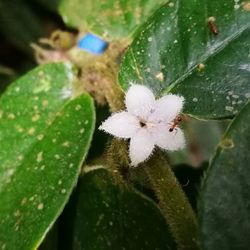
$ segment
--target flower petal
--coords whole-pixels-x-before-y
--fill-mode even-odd
[[[130,141],[129,154],[131,160],[131,164],[134,166],[136,166],[140,163],[144,161],[149,157],[152,152],[154,148],[154,143],[151,136],[146,129],[140,129],[137,134],[132,137]]]
[[[155,103],[155,98],[153,92],[148,88],[144,86],[135,84],[130,87],[126,95],[126,99],[125,102],[128,112],[143,119],[147,119],[154,107]]]
[[[176,128],[171,132],[169,132],[169,127],[167,126],[161,126],[163,127],[158,126],[157,130],[154,130],[153,136],[154,138],[155,144],[163,149],[171,151],[173,151],[181,149],[185,147],[185,138],[183,132],[180,128]]]
[[[156,122],[157,121],[162,121],[168,123],[174,120],[175,118],[182,110],[184,102],[184,97],[176,95],[169,94],[164,96],[163,97],[156,101],[155,109],[154,113],[150,116],[149,120],[152,121]]]
[[[136,117],[132,115],[127,112],[118,112],[120,113],[116,113],[111,116],[105,121],[102,124],[99,128],[100,129],[117,137],[122,138],[129,138],[135,134],[140,127],[139,122],[139,121]]]

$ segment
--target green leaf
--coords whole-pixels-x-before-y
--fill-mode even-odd
[[[203,249],[211,249],[215,250],[228,249],[248,249],[250,241],[249,237],[250,225],[250,182],[249,184],[250,172],[249,166],[250,158],[249,152],[250,132],[249,128],[250,118],[250,104],[247,104],[246,106],[233,121],[225,135],[221,141],[216,154],[211,163],[205,178],[200,196],[200,202],[199,213],[201,228],[202,241]]]
[[[70,195],[79,175],[81,164],[88,150],[94,127],[94,113],[92,100],[86,93],[77,97],[73,97],[73,89],[74,75],[70,66],[62,64],[48,64],[37,68],[13,83],[1,97],[0,102],[0,141],[1,145],[0,158],[0,249],[22,250],[35,249],[40,243],[62,210]]]
[[[127,52],[121,66],[120,81],[123,88],[127,89],[131,81],[150,86],[158,95],[170,91],[184,96],[186,100],[184,110],[188,114],[201,118],[219,118],[230,117],[237,113],[250,97],[250,70],[249,66],[250,46],[250,12],[247,8],[247,2],[207,0],[201,1],[192,0],[188,1],[179,1],[175,0],[159,9],[146,24],[142,26],[131,46]],[[208,27],[208,18],[212,16],[216,19],[215,23],[219,31],[219,35],[214,35]],[[205,68],[199,68],[199,64],[204,64]]]
[[[67,249],[82,249],[86,250],[101,249],[103,250],[108,249],[150,249],[175,249],[175,244],[171,236],[167,225],[157,206],[150,200],[141,194],[127,187],[115,184],[109,172],[101,167],[95,167],[95,170],[89,172],[82,177],[77,190],[77,195],[75,209],[76,216],[73,220],[73,228],[72,233],[73,245]]]
[[[61,14],[66,24],[73,26],[79,29],[84,32],[88,32],[91,31],[102,36],[108,37],[110,39],[126,37],[130,36],[137,27],[146,20],[148,16],[152,14],[159,6],[168,0],[153,0],[155,1],[147,0],[138,1],[130,0],[125,1],[123,0],[117,0],[97,1],[87,0],[83,1],[79,0],[63,0],[59,8]]]

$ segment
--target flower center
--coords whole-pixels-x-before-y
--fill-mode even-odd
[[[142,121],[140,121],[140,125],[142,128],[146,126],[146,122]]]

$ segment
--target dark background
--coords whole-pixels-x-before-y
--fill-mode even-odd
[[[32,68],[36,65],[33,52],[30,46],[31,41],[36,43],[40,37],[48,37],[55,29],[66,29],[61,18],[57,13],[57,6],[60,0],[0,0],[0,93],[4,90],[9,83]]]

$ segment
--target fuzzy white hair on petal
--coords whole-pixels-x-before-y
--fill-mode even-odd
[[[127,112],[120,112],[114,114],[102,123],[102,125],[98,129],[102,130],[119,138],[131,138],[137,131],[140,127],[138,119],[134,116],[130,114]]]
[[[140,163],[145,161],[145,160],[149,158],[149,157],[153,151],[154,147],[154,142],[151,137],[151,135],[145,130],[147,129],[142,129],[133,137],[132,137],[130,141],[129,154],[131,161],[131,165],[135,167],[136,166]]]
[[[184,148],[186,144],[185,143],[185,137],[183,131],[179,128],[177,128],[176,131],[170,132],[168,133],[171,133],[168,149],[170,151],[174,151],[179,150]]]
[[[180,128],[175,128],[174,131],[170,132],[169,133],[168,129],[165,129],[164,134],[163,131],[158,131],[158,135],[157,133],[154,134],[155,142],[156,145],[165,150],[171,151],[175,151],[181,149],[183,149],[185,146],[185,138],[183,132]]]
[[[152,120],[161,120],[167,123],[168,123],[175,119],[176,116],[181,113],[183,107],[184,101],[184,97],[176,95],[170,94],[169,94],[162,97],[156,101],[155,110],[155,111],[151,116],[149,119]]]
[[[136,116],[140,116],[141,118],[146,119],[150,114],[155,105],[155,98],[153,92],[147,87],[142,85],[134,84],[129,89],[126,95],[125,103],[127,108],[128,112]]]

